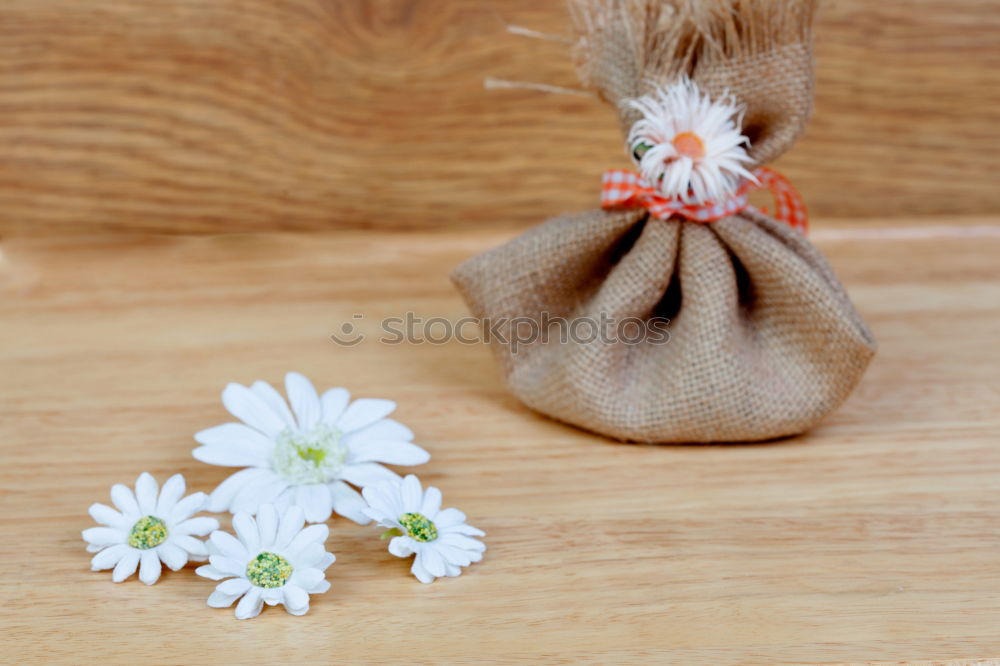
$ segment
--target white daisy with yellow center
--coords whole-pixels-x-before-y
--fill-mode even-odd
[[[688,204],[701,204],[725,200],[735,193],[744,179],[756,182],[756,178],[743,166],[753,162],[747,152],[748,140],[741,132],[743,108],[728,94],[714,101],[686,77],[671,85],[657,87],[652,93],[627,102],[627,106],[643,114],[631,127],[627,140],[628,149],[636,162],[644,180],[666,198],[677,198]]]
[[[160,578],[161,562],[173,570],[181,569],[189,560],[204,560],[208,554],[205,543],[194,537],[206,535],[220,526],[214,517],[191,517],[203,509],[208,499],[205,493],[198,492],[183,498],[186,485],[183,476],[179,474],[170,477],[160,491],[154,478],[147,472],[137,478],[134,491],[122,484],[115,484],[111,490],[112,502],[118,510],[97,502],[88,509],[91,516],[103,526],[82,530],[83,539],[88,543],[87,550],[96,553],[90,564],[94,571],[113,568],[112,579],[116,583],[126,580],[139,568],[139,579],[150,586]]]
[[[221,483],[211,494],[209,510],[255,513],[259,504],[272,503],[281,511],[291,506],[301,506],[308,522],[324,522],[335,512],[362,524],[368,523],[361,496],[349,484],[359,487],[382,481],[399,479],[399,475],[380,464],[419,465],[430,459],[426,450],[412,443],[413,433],[405,426],[387,417],[397,406],[391,400],[365,399],[351,400],[347,389],[335,388],[318,395],[311,382],[300,373],[287,373],[285,385],[291,407],[273,386],[260,380],[248,387],[232,383],[222,393],[223,406],[241,423],[228,423],[199,432],[194,437],[202,446],[193,451],[194,457],[209,464],[244,468]]]
[[[487,546],[474,537],[486,536],[484,532],[465,523],[466,515],[455,508],[440,509],[442,497],[438,488],[430,487],[425,491],[416,475],[407,475],[405,479],[386,482],[364,488],[362,493],[369,506],[365,509],[366,514],[379,525],[388,528],[382,538],[392,537],[388,547],[389,552],[398,557],[416,556],[410,570],[422,583],[432,583],[437,577],[461,575],[461,568],[481,560]]]
[[[273,605],[282,604],[290,615],[303,615],[309,610],[309,595],[324,593],[331,587],[323,572],[337,559],[332,553],[327,552],[324,545],[330,530],[323,524],[304,527],[305,519],[301,507],[293,506],[280,514],[272,504],[260,505],[256,520],[247,513],[237,513],[232,520],[236,536],[222,531],[213,532],[207,544],[210,564],[197,568],[196,573],[211,580],[222,580],[208,599],[208,606],[220,608],[229,607],[239,599],[235,612],[236,619],[248,619],[259,615],[264,604]]]

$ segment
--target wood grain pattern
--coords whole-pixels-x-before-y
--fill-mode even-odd
[[[764,445],[658,447],[615,444],[531,414],[504,391],[487,348],[457,344],[392,346],[369,341],[345,350],[327,337],[355,313],[365,314],[361,329],[375,334],[378,319],[407,312],[456,319],[467,314],[445,275],[456,262],[503,239],[498,232],[263,234],[198,237],[106,236],[92,239],[10,238],[0,248],[0,559],[4,562],[6,594],[0,612],[5,661],[17,664],[455,662],[762,664],[965,659],[1000,656],[1000,378],[996,348],[1000,220],[992,218],[979,239],[820,241],[881,342],[881,351],[854,397],[810,435]],[[333,587],[300,619],[273,607],[248,623],[204,605],[212,585],[189,570],[168,574],[152,589],[134,580],[114,586],[108,572],[91,573],[79,530],[90,525],[87,505],[106,500],[109,486],[147,470],[160,477],[183,471],[193,489],[210,490],[228,471],[193,461],[191,433],[226,420],[218,395],[226,381],[279,380],[289,368],[306,372],[322,386],[347,384],[355,395],[392,398],[433,459],[420,473],[488,533],[486,559],[459,578],[422,586],[408,575],[407,563],[387,555],[376,530],[334,519],[329,544],[339,559],[330,571]]]
[[[626,164],[611,111],[591,99],[523,91],[484,91],[485,76],[577,86],[564,45],[506,34],[507,22],[555,34],[568,32],[563,4],[518,0],[92,0],[34,0],[0,5],[0,234],[108,230],[195,232],[343,228],[453,228],[528,225],[564,211],[594,206],[601,171]],[[816,216],[896,216],[942,214],[993,214],[1000,204],[996,182],[1000,81],[1000,18],[994,0],[828,0],[817,24],[818,96],[814,122],[801,143],[778,165],[801,187]]]

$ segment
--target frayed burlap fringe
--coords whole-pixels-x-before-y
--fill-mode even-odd
[[[747,107],[743,130],[751,145],[750,155],[761,165],[784,153],[803,130],[811,113],[813,92],[811,28],[817,0],[569,0],[578,37],[573,50],[581,81],[618,109],[622,130],[626,135],[638,112],[626,107],[627,100],[649,93],[653,88],[687,75],[714,98],[730,92]]]

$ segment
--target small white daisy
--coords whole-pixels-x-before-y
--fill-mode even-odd
[[[413,466],[427,462],[430,454],[412,442],[413,434],[406,426],[385,417],[397,406],[391,400],[359,399],[351,402],[349,392],[343,388],[330,389],[319,396],[310,381],[301,374],[292,372],[286,375],[286,389],[291,408],[272,386],[260,380],[248,388],[231,382],[222,393],[223,405],[243,423],[228,423],[198,432],[194,439],[203,445],[192,452],[195,458],[209,464],[244,468],[221,483],[210,495],[209,510],[254,513],[260,504],[273,503],[280,511],[293,505],[302,507],[308,522],[325,522],[333,511],[364,525],[367,521],[362,498],[349,484],[361,487],[381,481],[399,479],[397,474],[378,463]]]
[[[714,101],[700,91],[695,83],[686,77],[669,86],[660,86],[652,93],[627,102],[628,106],[641,112],[643,116],[632,125],[626,142],[646,182],[667,198],[680,198],[684,203],[695,204],[720,201],[735,193],[743,179],[757,180],[742,164],[753,162],[747,153],[748,139],[741,134],[743,108],[728,94]]]
[[[264,603],[271,605],[283,604],[287,612],[294,615],[303,615],[309,610],[309,595],[324,593],[331,587],[323,572],[335,561],[335,556],[324,549],[330,528],[323,524],[304,527],[305,521],[302,509],[296,506],[290,507],[281,516],[272,504],[260,505],[256,520],[247,513],[237,513],[232,520],[238,539],[223,531],[212,532],[208,544],[210,564],[199,567],[195,573],[213,580],[229,579],[220,583],[206,601],[210,607],[227,608],[240,598],[234,613],[238,620],[258,616]]]
[[[431,583],[436,577],[460,575],[462,567],[481,560],[486,545],[471,537],[486,536],[484,532],[465,523],[466,515],[455,508],[441,509],[441,493],[436,487],[429,487],[424,492],[418,478],[411,474],[400,480],[386,482],[364,488],[362,494],[369,505],[364,512],[381,526],[391,528],[382,536],[395,535],[387,546],[390,553],[401,558],[416,555],[410,571],[423,583]]]
[[[142,473],[135,483],[135,493],[122,483],[111,487],[111,498],[118,511],[104,504],[96,503],[89,508],[90,515],[103,526],[82,530],[82,537],[88,543],[87,551],[96,553],[91,562],[92,571],[114,568],[111,579],[116,583],[126,580],[139,568],[139,579],[149,585],[155,583],[161,575],[161,562],[176,572],[190,560],[204,560],[208,553],[205,543],[194,537],[206,535],[219,527],[218,520],[208,517],[190,517],[203,509],[208,499],[206,493],[198,492],[181,499],[185,491],[185,481],[181,473],[170,477],[159,492],[156,480],[149,473]]]

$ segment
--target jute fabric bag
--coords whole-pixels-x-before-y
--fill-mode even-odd
[[[558,217],[460,265],[451,276],[475,316],[490,321],[669,321],[667,341],[654,326],[639,341],[612,335],[582,340],[553,335],[516,347],[501,339],[492,344],[510,390],[529,407],[554,418],[621,440],[645,442],[727,442],[763,440],[805,432],[839,406],[857,384],[875,351],[875,341],[823,256],[796,230],[752,208],[710,223],[654,218],[641,208],[624,210],[597,209]],[[746,107],[742,131],[750,140],[750,156],[760,165],[782,154],[803,130],[811,110],[813,81],[810,31],[815,2],[805,0],[577,0],[571,4],[578,31],[577,62],[582,80],[618,109],[625,133],[636,118],[623,102],[647,93],[656,83],[686,75],[710,95],[732,94]]]

